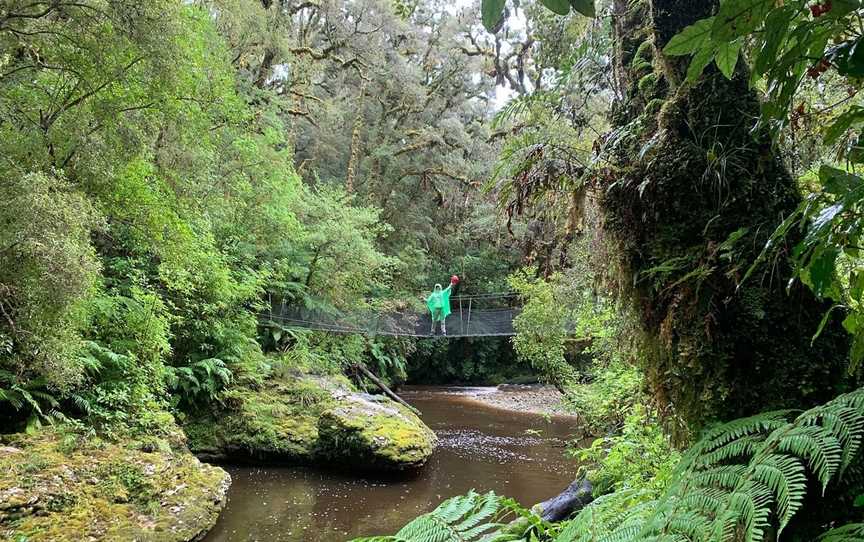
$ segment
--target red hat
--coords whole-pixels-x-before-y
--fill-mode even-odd
[[[453,275],[450,280],[451,284],[458,284],[460,281],[459,277],[457,275]]]

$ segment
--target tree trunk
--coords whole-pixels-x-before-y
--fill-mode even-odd
[[[751,130],[759,114],[759,102],[748,86],[746,68],[741,61],[731,82],[711,65],[694,85],[683,83],[688,60],[667,58],[660,52],[669,39],[686,26],[712,13],[716,6],[713,0],[614,0],[615,74],[623,94],[613,107],[612,122],[616,129],[607,141],[615,165],[597,179],[604,196],[600,204],[604,231],[619,251],[621,282],[627,284],[642,328],[641,351],[652,392],[662,407],[675,414],[678,439],[685,440],[712,419],[728,419],[774,408],[806,407],[826,400],[844,389],[848,340],[837,319],[830,322],[813,345],[810,341],[828,307],[797,282],[786,292],[790,271],[784,255],[742,284],[742,278],[779,222],[801,202],[795,184],[775,153],[768,135]]]
[[[363,124],[363,102],[365,97],[366,85],[366,79],[361,77],[360,94],[357,106],[357,113],[353,124],[350,150],[346,176],[346,192],[351,195],[354,191],[356,172],[360,158],[361,135],[361,131]]]

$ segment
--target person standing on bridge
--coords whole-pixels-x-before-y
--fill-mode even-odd
[[[459,283],[459,279],[455,274],[451,278],[450,285],[444,290],[440,284],[436,284],[432,293],[426,301],[431,314],[432,324],[431,334],[436,335],[436,324],[440,322],[442,335],[446,336],[446,317],[451,313],[450,304],[450,296],[452,288]]]

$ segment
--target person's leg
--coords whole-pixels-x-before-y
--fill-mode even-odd
[[[441,325],[442,335],[445,335],[446,337],[446,319],[442,319],[441,321]]]

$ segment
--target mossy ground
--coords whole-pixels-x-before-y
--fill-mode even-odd
[[[3,437],[0,446],[0,539],[21,542],[51,541],[58,542],[94,539],[121,542],[136,541],[183,542],[198,539],[213,526],[223,505],[230,478],[221,468],[203,464],[186,451],[172,450],[167,443],[156,445],[134,441],[124,446],[98,439],[63,434],[52,428],[35,435],[16,434]]]
[[[191,449],[205,459],[248,462],[275,461],[291,464],[314,464],[323,466],[349,463],[355,466],[377,469],[399,470],[420,467],[431,456],[435,441],[434,434],[409,410],[386,398],[356,393],[348,380],[340,376],[316,376],[305,374],[291,374],[251,386],[237,385],[225,394],[224,407],[216,413],[190,417],[184,425]]]

